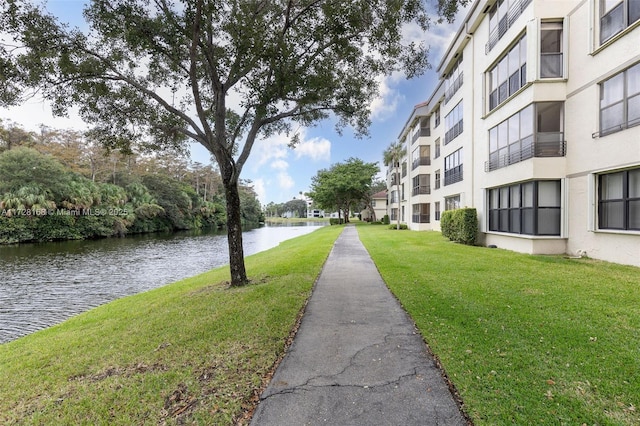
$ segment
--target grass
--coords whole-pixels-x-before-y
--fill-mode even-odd
[[[587,259],[570,259],[554,256],[530,256],[502,250],[458,245],[447,241],[437,232],[394,232],[382,227],[358,226],[360,237],[389,287],[412,317],[462,398],[465,411],[476,425],[640,425],[640,269]]]
[[[58,425],[77,424],[106,425],[155,424],[228,424],[242,422],[243,415],[251,408],[274,363],[282,354],[288,337],[336,238],[343,227],[322,227],[310,234],[283,242],[277,248],[246,258],[247,272],[256,284],[229,290],[223,282],[229,279],[228,266],[145,293],[121,299],[79,315],[59,325],[0,346],[0,424]]]

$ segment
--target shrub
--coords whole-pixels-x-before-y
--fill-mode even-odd
[[[463,208],[465,209],[451,210],[442,212],[441,217],[441,231],[443,236],[453,241],[469,245],[474,245],[476,242],[478,225],[477,218],[477,213],[475,208]]]
[[[382,223],[388,225],[390,224],[390,220],[389,215],[385,214],[387,215],[384,215]]]
[[[387,227],[390,229],[395,230],[397,229],[402,230],[407,230],[408,228],[407,224],[400,223],[399,228],[398,228],[397,224],[391,224]]]
[[[332,225],[338,225],[343,223],[345,221],[341,218],[330,218],[329,222],[331,226]]]

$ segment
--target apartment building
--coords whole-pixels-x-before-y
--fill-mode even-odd
[[[640,48],[640,0],[477,0],[472,6],[437,68],[440,80],[428,100],[414,108],[397,139],[404,145],[404,156],[398,164],[388,167],[389,213],[414,230],[440,230],[440,212],[469,206],[478,209],[480,243],[532,254],[582,254],[604,260],[640,266]],[[400,172],[398,182],[394,181],[396,166]]]

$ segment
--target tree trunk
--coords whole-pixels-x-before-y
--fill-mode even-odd
[[[240,199],[237,182],[233,181],[229,181],[225,179],[223,182],[225,188],[225,192],[227,205],[227,230],[229,253],[231,281],[231,286],[236,287],[244,285],[248,283],[244,261],[243,241],[241,221],[241,216]]]

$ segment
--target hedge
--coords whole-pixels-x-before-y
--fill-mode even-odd
[[[478,228],[477,212],[475,208],[463,208],[465,209],[450,210],[442,212],[441,217],[441,231],[443,236],[453,241],[469,245],[475,245],[477,236]]]
[[[329,221],[330,225],[337,225],[345,223],[343,218],[330,218]]]

